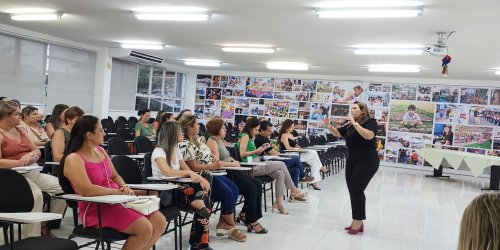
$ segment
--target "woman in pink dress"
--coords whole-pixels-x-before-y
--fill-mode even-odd
[[[95,116],[83,116],[74,124],[69,145],[62,159],[59,176],[61,185],[65,192],[72,192],[86,196],[117,195],[133,195],[134,193],[117,173],[106,152],[100,146],[103,142],[105,133],[101,124]],[[157,211],[145,216],[131,209],[125,208],[120,204],[102,205],[102,227],[110,228],[129,235],[122,249],[131,250],[150,249],[162,235],[166,227],[166,219],[161,213]],[[79,217],[85,227],[98,227],[97,206],[93,203],[79,202]]]

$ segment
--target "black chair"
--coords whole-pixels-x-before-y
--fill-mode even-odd
[[[151,117],[150,119],[149,117],[148,123],[151,124],[155,122],[155,118]]]
[[[152,152],[154,150],[154,146],[150,139],[144,136],[137,136],[139,137],[135,137],[134,141],[135,149],[137,154],[142,153]]]
[[[33,209],[34,203],[33,195],[30,187],[25,177],[15,171],[8,169],[0,169],[0,191],[0,212],[5,213],[12,213],[29,212]],[[73,240],[45,237],[32,237],[25,239],[15,241],[14,236],[13,224],[18,224],[12,222],[4,221],[0,221],[0,224],[3,228],[4,238],[6,245],[0,247],[1,250],[14,249],[26,249],[49,250],[74,250],[78,249],[78,245]],[[10,237],[7,236],[9,226],[10,228]],[[19,230],[19,239],[21,233]]]
[[[131,116],[131,118],[130,116],[127,122],[129,126],[130,129],[133,130],[135,129],[135,125],[137,124],[139,120],[135,117]]]
[[[112,137],[114,138],[110,138],[108,142],[108,151],[110,155],[130,155],[131,153],[128,147],[128,145],[122,138],[116,137]]]
[[[104,128],[106,133],[116,133],[117,129],[118,129],[117,125],[111,122],[108,122]]]
[[[117,120],[116,119],[115,124],[117,127],[118,128],[128,128],[127,125],[127,121],[125,120],[126,121],[121,120]]]
[[[115,122],[116,124],[116,121],[121,121],[125,123],[127,123],[127,119],[123,116],[119,116]]]
[[[131,130],[127,128],[118,128],[116,132],[116,137],[118,137],[126,141],[130,141],[134,139],[134,134],[133,136],[132,130]]]

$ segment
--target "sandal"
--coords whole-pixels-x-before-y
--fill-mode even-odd
[[[240,231],[239,229],[235,227],[230,233],[228,236],[232,239],[239,242],[245,242],[247,240],[247,236]]]
[[[236,218],[236,223],[239,223],[247,225],[245,221],[246,221],[246,217],[245,217],[244,213],[242,213],[240,212]]]
[[[268,230],[266,228],[262,227],[260,223],[257,222],[256,224],[252,225],[253,224],[249,224],[245,225],[247,226],[247,232],[251,233],[252,231],[258,234],[267,234],[268,232]],[[261,230],[257,231],[256,229],[255,231],[255,227],[257,227],[260,226]]]
[[[220,237],[222,236],[229,235],[233,232],[232,231],[236,229],[236,227],[232,227],[228,226],[225,228],[216,228],[216,235]]]
[[[279,213],[283,215],[287,215],[290,214],[286,211],[285,210],[283,207],[279,208],[274,202],[272,205],[272,212],[274,213],[275,210],[278,210]]]

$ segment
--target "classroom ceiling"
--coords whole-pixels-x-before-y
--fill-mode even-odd
[[[161,51],[142,51],[165,58],[166,63],[197,69],[184,65],[183,60],[189,58],[221,60],[224,64],[216,70],[266,72],[286,72],[267,70],[265,63],[269,61],[299,61],[312,65],[306,74],[325,74],[330,75],[441,78],[441,58],[425,54],[412,56],[384,56],[354,55],[352,46],[364,44],[416,44],[421,45],[437,42],[437,31],[456,31],[448,41],[449,54],[452,58],[449,68],[449,79],[499,80],[500,75],[494,75],[494,69],[500,68],[500,34],[497,27],[500,22],[500,1],[490,0],[467,1],[463,0],[426,0],[418,1],[424,6],[423,15],[413,18],[320,19],[314,13],[315,6],[329,1],[254,0],[250,1],[230,0],[106,0],[1,0],[0,5],[0,23],[97,46],[114,47],[125,41],[154,41],[170,45]],[[210,21],[194,22],[164,21],[140,21],[133,16],[132,11],[146,7],[165,7],[169,6],[193,6],[205,8],[213,15]],[[20,8],[47,8],[65,13],[60,21],[13,21],[7,13]],[[278,49],[275,54],[247,54],[222,52],[220,48],[222,44],[253,44],[270,45]],[[368,72],[367,66],[374,64],[409,64],[424,67],[419,73],[380,73]]]

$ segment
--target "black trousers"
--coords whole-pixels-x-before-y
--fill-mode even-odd
[[[245,214],[245,223],[248,224],[253,223],[262,218],[262,183],[258,180],[239,171],[230,171],[230,177],[235,184],[236,184],[244,198],[244,203],[241,212]]]
[[[345,175],[347,186],[349,191],[352,213],[352,218],[355,220],[362,220],[366,219],[366,210],[365,212],[366,198],[364,192],[370,181],[377,171],[379,167],[380,160],[378,154],[375,149],[371,150],[361,150],[363,151],[350,150],[346,165]]]

